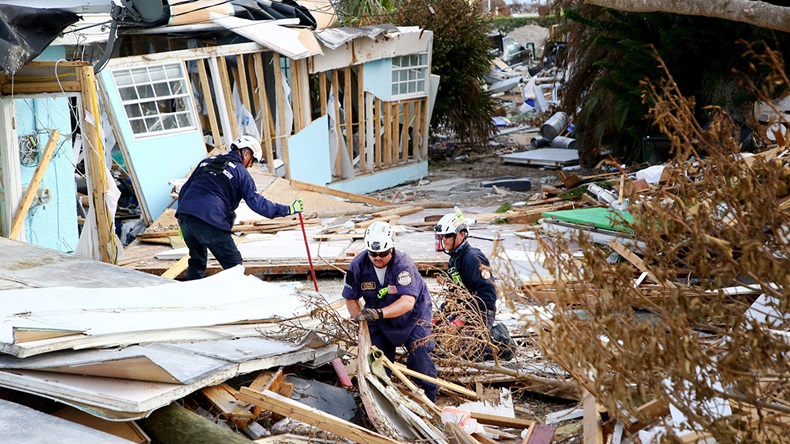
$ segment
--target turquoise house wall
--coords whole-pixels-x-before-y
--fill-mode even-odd
[[[364,63],[363,77],[363,82],[364,90],[373,94],[378,98],[385,101],[391,100],[392,83],[391,78],[391,66],[392,62],[390,58],[387,58]]]
[[[71,138],[72,134],[69,102],[67,97],[48,97],[31,99],[16,99],[14,103],[16,111],[16,126],[19,137],[30,135],[34,135],[42,152],[49,139],[49,131],[57,128],[61,135],[54,154],[39,188],[48,188],[51,192],[52,198],[48,204],[32,206],[28,214],[24,227],[26,241],[31,244],[66,252],[72,252],[76,246],[78,238],[78,230],[76,204],[77,195],[74,171],[74,159]],[[20,165],[20,176],[24,193],[36,169],[37,161]],[[65,56],[65,49],[61,47],[49,47],[36,60],[57,60]]]
[[[119,143],[123,142],[129,155],[125,160],[133,169],[144,197],[140,202],[145,204],[152,220],[156,220],[173,201],[170,195],[173,187],[168,181],[183,178],[207,155],[206,146],[201,133],[198,129],[164,135],[135,138],[128,122],[110,67],[100,72],[98,76],[105,88],[109,110],[116,118]]]

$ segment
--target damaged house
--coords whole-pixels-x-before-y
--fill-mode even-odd
[[[239,135],[252,135],[263,142],[266,169],[287,179],[346,192],[363,193],[386,188],[427,175],[428,128],[439,77],[430,75],[432,34],[429,30],[382,25],[360,28],[330,28],[336,20],[330,2],[257,4],[248,2],[167,2],[160,8],[142,0],[108,10],[111,2],[13,2],[24,6],[1,6],[57,26],[48,44],[29,54],[38,58],[21,66],[5,64],[0,115],[3,120],[2,195],[0,214],[4,235],[62,251],[75,251],[114,263],[119,247],[112,228],[118,195],[120,209],[150,225],[173,202],[172,189],[213,148],[223,148]],[[92,66],[88,61],[101,53],[105,55]],[[74,167],[85,177],[73,180]],[[43,17],[60,16],[61,23]],[[77,200],[77,190],[89,197]]]

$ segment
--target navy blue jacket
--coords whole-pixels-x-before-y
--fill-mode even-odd
[[[290,214],[289,206],[271,202],[256,192],[255,184],[247,169],[243,166],[241,154],[235,150],[226,155],[207,158],[200,162],[179,192],[177,214],[186,214],[196,217],[213,226],[226,231],[231,231],[235,218],[235,212],[242,198],[254,212],[268,218],[282,217]],[[212,171],[208,166],[213,160],[222,161],[227,161],[225,168],[218,174]]]
[[[481,313],[490,313],[495,314],[497,296],[489,261],[485,255],[478,249],[470,245],[465,239],[462,244],[450,253],[450,258],[448,264],[448,273],[455,283],[461,284],[474,296]]]
[[[396,347],[404,344],[415,327],[420,323],[425,326],[430,326],[432,313],[430,296],[427,286],[412,259],[406,254],[393,250],[393,256],[386,270],[384,285],[380,284],[373,265],[366,252],[359,253],[352,261],[347,271],[342,296],[346,299],[364,299],[366,308],[381,308],[391,305],[403,295],[411,295],[416,297],[415,305],[412,310],[396,318],[382,319],[368,324],[372,336],[381,331]]]

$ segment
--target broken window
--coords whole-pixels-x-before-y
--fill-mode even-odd
[[[403,98],[424,95],[426,91],[426,78],[428,74],[428,53],[423,53],[394,57],[392,59],[392,93],[393,99],[401,99]]]
[[[112,73],[129,123],[135,136],[168,133],[195,128],[195,119],[189,97],[190,93],[181,62],[141,67],[116,69]]]

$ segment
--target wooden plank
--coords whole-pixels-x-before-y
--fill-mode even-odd
[[[329,188],[294,180],[290,180],[290,185],[297,188],[309,191],[319,192],[320,193],[345,198],[357,202],[366,203],[378,206],[386,206],[391,204],[382,200],[381,200],[358,194],[336,190]]]
[[[402,104],[403,114],[403,124],[401,130],[401,138],[400,142],[401,154],[401,163],[407,163],[409,158],[409,142],[408,131],[411,124],[410,115],[411,117],[411,102],[405,102]]]
[[[117,260],[117,246],[115,241],[112,217],[107,207],[105,197],[108,190],[103,139],[98,128],[98,122],[101,117],[98,101],[95,76],[92,66],[78,67],[77,72],[80,79],[82,91],[81,95],[83,111],[82,116],[82,123],[83,134],[87,143],[86,167],[91,184],[91,190],[92,208],[95,213],[101,261],[114,264]],[[113,255],[109,254],[111,248]]]
[[[351,84],[351,68],[347,66],[344,70],[344,87],[343,91],[344,101],[344,106],[346,147],[348,154],[348,156],[352,163],[354,158],[353,131],[353,117],[352,96],[353,96]]]
[[[391,146],[392,148],[392,105],[388,102],[382,102],[384,110],[383,137],[383,142],[382,151],[383,157],[382,164],[382,168],[390,167],[392,164]]]
[[[327,85],[326,72],[318,72],[319,84],[319,98],[321,113],[322,116],[327,114]]]
[[[670,414],[669,406],[666,401],[658,399],[653,399],[638,408],[631,417],[636,418],[637,420],[626,425],[626,430],[631,434],[635,434],[640,430],[648,426],[657,420]]]
[[[257,94],[261,115],[261,133],[263,136],[263,142],[264,160],[270,173],[275,174],[271,126],[272,117],[267,96],[265,78],[261,53],[257,53],[253,55],[253,60],[255,72],[255,76],[258,87]]]
[[[662,283],[647,267],[642,259],[615,239],[614,239],[607,245],[642,272],[647,273],[649,278],[655,282],[660,284]],[[676,285],[669,281],[665,281],[664,284],[671,288],[676,288]]]
[[[296,419],[355,442],[362,442],[376,444],[393,444],[398,442],[387,437],[321,411],[272,392],[258,392],[242,386],[239,397],[243,400],[260,406],[265,409],[270,410],[290,418]]]
[[[302,94],[301,79],[298,74],[299,64],[298,60],[290,60],[290,75],[291,101],[294,126],[294,133],[300,132],[305,126],[303,119],[302,104],[300,99]]]
[[[259,392],[270,390],[270,391],[277,392],[282,384],[284,377],[283,368],[279,368],[276,372],[266,371],[261,372],[249,386],[250,389]],[[259,405],[253,405],[252,412],[255,418],[259,417],[263,410],[263,408]]]
[[[440,379],[431,377],[415,371],[398,362],[392,364],[400,371],[407,375],[430,382],[437,385],[441,388],[454,392],[459,393],[471,399],[477,399],[477,393],[470,390],[457,384]]]
[[[188,253],[180,259],[171,267],[160,276],[171,279],[175,279],[184,271],[188,268],[188,261],[190,257]]]
[[[216,111],[211,93],[207,71],[205,65],[205,61],[201,60],[197,60],[196,62],[198,69],[198,75],[200,82],[203,101],[204,102],[203,106],[207,111],[212,137],[215,147],[222,147],[222,142],[217,118]]]
[[[471,436],[476,440],[481,443],[486,444],[498,444],[498,441],[495,440],[482,433],[473,433]]]
[[[598,409],[597,401],[593,395],[584,389],[582,402],[584,414],[583,415],[583,444],[603,444],[603,434],[601,418]]]
[[[247,409],[245,405],[239,403],[236,396],[238,392],[227,384],[214,385],[216,386],[204,387],[200,391],[216,409],[219,413],[220,417],[232,421],[235,426],[241,428],[245,428],[249,423],[255,419],[255,415]]]
[[[533,426],[536,422],[531,420],[519,418],[512,418],[482,413],[471,412],[471,417],[477,420],[479,423],[489,425],[508,428],[527,429]]]
[[[394,101],[391,105],[392,121],[391,134],[390,154],[392,163],[391,166],[396,166],[399,162],[400,133],[399,129],[400,127],[401,110],[400,112],[400,103]]]
[[[15,214],[9,230],[8,238],[16,240],[18,237],[33,201],[37,194],[40,184],[43,179],[60,137],[60,133],[57,129],[53,129],[49,135],[49,139],[40,158],[32,177]]]
[[[252,114],[253,110],[249,93],[248,75],[245,60],[246,55],[237,55],[236,59],[237,63],[238,85],[239,92],[242,103]]]
[[[445,423],[445,433],[448,439],[451,444],[477,444],[480,443],[476,440],[459,426],[459,425],[451,422]]]
[[[341,151],[342,147],[342,128],[340,125],[340,114],[339,91],[339,86],[338,71],[333,69],[332,74],[332,91],[334,96],[333,105],[334,109],[335,133],[337,141],[337,152],[335,169],[336,167],[336,177],[343,177],[342,167],[343,168]]]
[[[430,130],[430,124],[429,107],[428,98],[425,97],[423,106],[424,110],[422,118],[422,125],[424,133],[423,139],[421,143],[421,159],[428,159],[428,146]]]
[[[357,80],[356,85],[357,89],[358,121],[358,131],[357,135],[359,159],[359,169],[363,174],[366,170],[366,147],[365,128],[366,124],[365,113],[365,101],[363,83],[363,71],[364,65],[360,64],[357,68]]]
[[[239,137],[238,130],[238,124],[235,117],[235,111],[233,107],[231,84],[227,64],[224,57],[219,57],[217,60],[218,69],[220,77],[222,93],[227,108],[223,110],[219,110],[219,112],[226,112],[229,123],[231,135],[231,139],[234,140]]]
[[[384,118],[383,114],[382,99],[376,99],[375,104],[375,118],[374,123],[375,139],[374,150],[375,168],[382,169],[383,149],[382,119]]]
[[[12,84],[6,84],[2,86],[2,90],[3,94],[24,94],[47,93],[80,92],[81,88],[80,82],[76,80],[70,80],[72,81],[50,82],[16,82]]]
[[[273,63],[275,82],[277,110],[277,115],[278,129],[277,136],[282,148],[282,157],[285,167],[285,178],[290,180],[290,169],[288,151],[288,144],[287,140],[290,135],[290,128],[286,128],[285,107],[285,100],[283,87],[284,83],[281,65],[281,56],[275,52],[273,55]]]
[[[412,155],[415,160],[421,160],[422,158],[420,147],[421,143],[421,137],[427,137],[427,133],[426,135],[423,134],[424,130],[422,124],[422,100],[415,102],[415,110],[414,125],[412,147]]]
[[[299,67],[298,74],[300,81],[301,94],[298,98],[301,102],[301,107],[303,118],[303,124],[305,127],[312,123],[312,114],[310,84],[311,86],[306,60],[300,60],[298,65]]]

